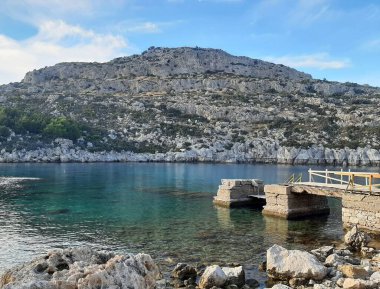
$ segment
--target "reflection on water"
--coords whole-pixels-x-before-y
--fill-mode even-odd
[[[295,247],[310,248],[325,244],[342,236],[340,200],[330,200],[331,216],[314,218],[301,221],[289,221],[263,216],[260,209],[243,208],[239,209],[228,209],[216,207],[212,204],[212,199],[222,178],[261,178],[267,183],[275,183],[282,182],[294,173],[306,172],[308,167],[297,166],[216,164],[140,164],[108,163],[106,164],[0,164],[0,175],[42,178],[40,182],[30,182],[4,189],[0,193],[0,271],[15,264],[23,262],[52,248],[83,245],[83,244],[125,252],[145,252],[153,255],[165,270],[169,270],[176,262],[207,263],[226,263],[237,262],[255,267],[264,258],[265,250],[275,243],[291,248]],[[256,272],[257,278],[265,278]]]

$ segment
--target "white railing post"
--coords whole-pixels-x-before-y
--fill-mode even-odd
[[[343,183],[343,175],[342,173],[341,175],[341,179],[340,177],[341,181],[341,186]],[[343,171],[342,167],[340,171],[341,171],[341,174]]]
[[[312,171],[310,168],[308,172],[309,172],[309,182],[312,182]]]
[[[326,180],[325,178],[325,183],[328,184],[328,171],[326,168],[325,172],[326,171],[325,176]]]

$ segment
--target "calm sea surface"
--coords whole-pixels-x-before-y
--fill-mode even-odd
[[[289,221],[262,216],[260,209],[227,209],[215,207],[212,202],[222,178],[261,178],[267,183],[284,182],[291,174],[304,172],[305,177],[308,167],[301,166],[226,164],[100,163],[95,164],[0,164],[0,176],[35,177],[42,180],[23,183],[21,186],[11,186],[0,191],[0,271],[44,253],[51,248],[86,245],[124,252],[143,252],[151,254],[165,270],[169,270],[174,263],[181,261],[195,264],[208,263],[239,262],[253,268],[262,261],[267,248],[275,243],[291,248],[313,248],[341,238],[343,233],[341,221],[340,201],[330,199],[331,213],[328,217],[321,217],[300,221]]]

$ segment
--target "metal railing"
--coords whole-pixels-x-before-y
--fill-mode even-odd
[[[293,174],[284,182],[286,183],[298,183],[302,182],[302,173],[298,174],[300,175]]]
[[[320,170],[314,170],[308,169],[309,177],[309,183],[323,183],[327,185],[346,185],[346,191],[351,190],[368,190],[370,194],[374,190],[372,189],[380,188],[380,184],[375,182],[376,179],[380,179],[380,173],[360,172],[343,171],[343,170],[338,171]],[[323,180],[318,182],[315,180]]]

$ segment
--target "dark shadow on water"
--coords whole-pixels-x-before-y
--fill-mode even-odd
[[[49,215],[57,215],[68,214],[70,213],[70,209],[66,208],[62,208],[64,209],[48,210],[46,213]]]

